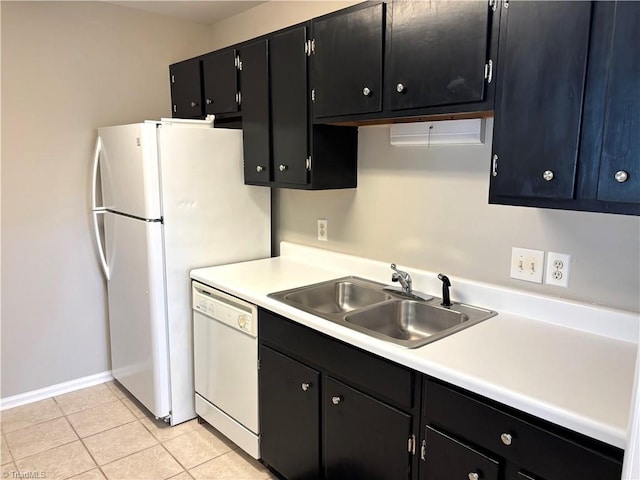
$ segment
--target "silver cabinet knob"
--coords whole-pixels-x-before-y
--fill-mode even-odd
[[[280,164],[279,167],[279,171],[283,172],[287,170],[288,167],[286,165],[282,164]]]
[[[405,89],[405,87],[402,83],[398,83],[396,86],[396,90],[398,93],[402,93]]]
[[[196,107],[198,104],[196,102],[192,101],[190,103],[191,108],[192,107]]]
[[[342,400],[342,397],[340,396],[333,396],[332,398],[332,402],[334,405],[338,405]]]
[[[307,382],[303,382],[301,385],[301,389],[306,392],[307,391],[308,391],[311,385],[311,384]]]
[[[264,169],[264,167],[260,165],[256,166],[256,171],[258,172],[262,172]]]
[[[480,479],[480,475],[476,472],[472,472],[468,474],[468,479],[471,480],[478,480]]]
[[[371,95],[371,91],[368,87],[364,87],[362,91],[363,95],[365,96],[369,96]]]
[[[614,177],[617,182],[622,183],[626,182],[628,178],[628,174],[626,171],[622,170],[616,172]]]
[[[511,445],[512,441],[512,437],[511,434],[507,433],[502,433],[504,434],[501,434],[500,438],[503,444],[508,446]]]
[[[213,103],[213,100],[208,98],[206,100],[206,104],[209,105]]]
[[[549,170],[545,170],[543,174],[543,179],[546,181],[550,181],[554,178],[554,174],[553,171]]]

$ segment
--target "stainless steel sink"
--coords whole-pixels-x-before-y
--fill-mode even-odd
[[[468,327],[497,314],[493,311],[454,302],[453,306],[445,307],[440,305],[440,299],[435,298],[428,301],[403,298],[402,293],[388,290],[384,284],[356,277],[342,278],[270,294],[269,296],[291,306],[377,338],[410,348],[416,348]]]
[[[304,287],[288,293],[283,298],[290,303],[299,305],[315,312],[330,314],[348,312],[374,304],[389,300],[391,296],[374,288],[358,283],[356,279],[343,280],[327,282],[310,287]]]

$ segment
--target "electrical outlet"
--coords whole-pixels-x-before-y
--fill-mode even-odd
[[[568,286],[570,267],[570,255],[552,252],[549,252],[547,256],[545,284],[563,287],[567,288]]]
[[[544,260],[544,251],[540,251],[514,247],[513,246],[511,260],[511,278],[522,280],[535,283],[542,283],[543,278]]]
[[[328,221],[325,219],[318,219],[317,222],[317,236],[318,240],[323,241],[328,241]]]

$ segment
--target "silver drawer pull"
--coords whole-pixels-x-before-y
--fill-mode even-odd
[[[553,171],[549,170],[545,170],[543,174],[543,179],[546,181],[550,181],[554,178],[554,174]]]
[[[256,171],[258,172],[262,172],[264,169],[264,167],[259,165],[257,166],[256,167]]]
[[[307,391],[308,391],[311,385],[311,384],[307,382],[303,382],[301,385],[301,389],[306,392]]]
[[[472,472],[468,474],[468,479],[471,480],[478,480],[481,478],[479,474],[476,472]]]
[[[332,398],[332,402],[334,405],[338,405],[342,400],[342,397],[340,396],[333,396]]]
[[[405,87],[402,83],[398,83],[396,86],[396,90],[398,93],[402,93],[405,89]]]
[[[371,95],[371,91],[368,87],[364,87],[362,92],[364,96],[369,96]]]
[[[501,434],[500,438],[503,444],[508,446],[511,445],[512,441],[512,435],[508,433],[504,433],[502,434]]]
[[[286,165],[282,164],[280,164],[279,167],[279,171],[282,172],[286,171],[288,167]]]
[[[617,182],[622,183],[626,182],[628,178],[628,174],[626,171],[622,170],[616,172],[614,177]]]

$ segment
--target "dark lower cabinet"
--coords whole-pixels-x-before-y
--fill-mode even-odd
[[[320,470],[320,376],[318,372],[301,363],[294,360],[263,345],[260,349],[260,396],[261,424],[261,452],[263,460],[288,479],[305,479],[314,480],[319,478]]]
[[[467,475],[478,472],[478,479],[522,480],[530,478],[538,480],[619,480],[622,472],[622,451],[546,422],[432,380],[424,380],[423,402],[423,417],[425,436],[422,443],[422,480],[444,480],[460,478],[452,475],[454,468],[447,474],[443,463],[464,465]],[[439,470],[430,474],[433,467],[429,464],[434,461]],[[437,458],[445,451],[448,459]],[[475,475],[467,478],[475,480]]]
[[[414,428],[419,414],[419,389],[414,389],[415,375],[407,369],[313,331],[265,310],[260,310],[260,368],[259,372],[260,396],[261,449],[264,462],[287,479],[380,480],[417,480]]]
[[[499,461],[490,457],[459,441],[429,426],[425,426],[424,448],[420,455],[423,455],[424,466],[421,470],[421,479],[442,479],[497,480],[499,479],[500,469]]]
[[[377,480],[620,480],[624,451],[438,380],[431,378],[322,334],[266,310],[259,308],[260,403],[261,447],[263,462],[286,479]]]
[[[324,417],[324,428],[323,443],[325,478],[334,479],[351,480],[357,478],[372,480],[395,479],[399,480],[411,478],[410,457],[406,442],[412,435],[412,416],[330,377],[326,378],[323,397]]]

